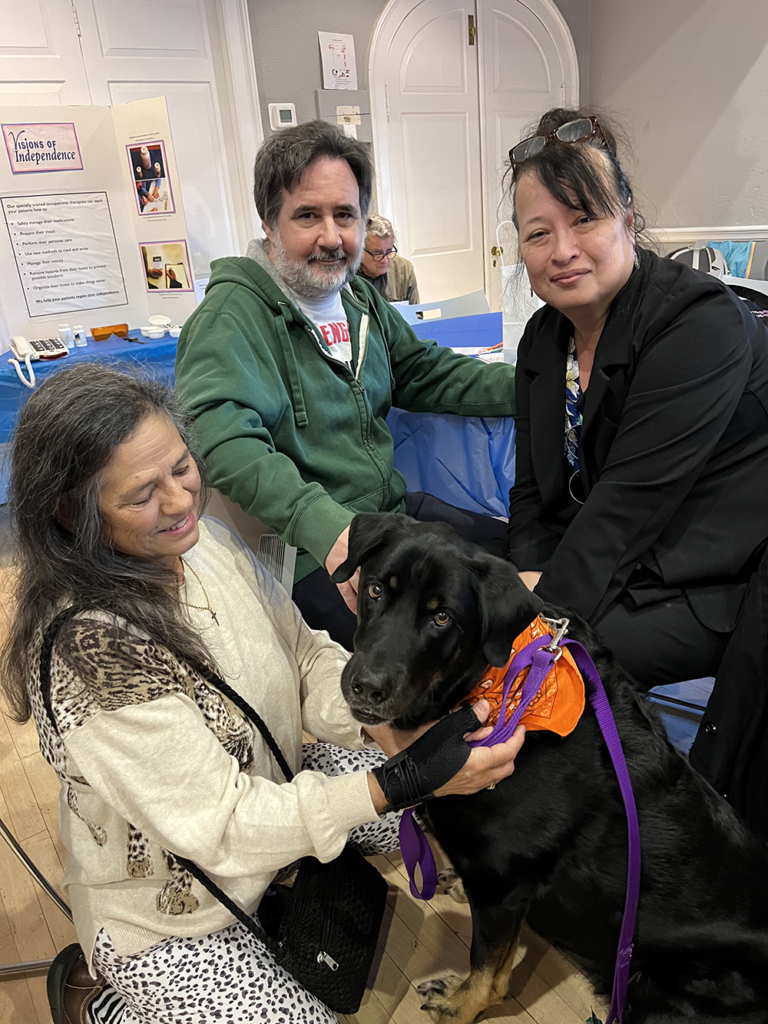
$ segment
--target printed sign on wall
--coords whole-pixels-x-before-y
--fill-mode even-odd
[[[83,164],[74,123],[55,123],[3,124],[2,129],[11,169],[14,174],[66,170],[83,170]]]
[[[107,194],[102,192],[36,196],[2,197],[0,201],[12,244],[21,283],[30,317],[44,316],[128,304],[127,296]]]

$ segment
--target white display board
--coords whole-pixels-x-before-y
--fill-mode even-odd
[[[10,336],[20,334],[30,338],[54,336],[59,322],[74,319],[87,328],[127,322],[132,329],[147,324],[149,315],[162,314],[181,324],[196,306],[185,219],[165,100],[158,98],[111,106],[0,108],[0,122],[4,145],[0,150],[0,351],[7,350]]]

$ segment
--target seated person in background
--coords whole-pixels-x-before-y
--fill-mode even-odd
[[[413,265],[407,260],[397,254],[394,232],[391,222],[381,215],[374,214],[368,217],[366,229],[367,233],[363,249],[359,275],[368,282],[389,302],[406,302],[414,305],[420,301],[417,282]]]
[[[536,134],[511,149],[513,211],[522,257],[534,292],[548,304],[531,317],[519,346],[517,363],[516,480],[511,492],[507,555],[530,587],[544,599],[573,610],[590,622],[636,680],[645,687],[715,674],[738,617],[745,589],[768,538],[768,344],[765,329],[729,287],[680,263],[663,259],[637,245],[640,222],[630,185],[617,157],[615,138],[605,123],[578,111],[554,109],[541,118]]]
[[[250,243],[247,256],[214,261],[205,299],[184,325],[177,352],[176,381],[191,406],[213,485],[299,550],[293,598],[311,627],[328,629],[332,637],[350,650],[355,626],[356,579],[337,587],[329,576],[346,557],[349,525],[357,512],[405,512],[422,520],[446,520],[468,539],[481,543],[504,534],[504,523],[456,508],[426,494],[405,494],[405,481],[393,466],[393,441],[385,420],[392,404],[415,411],[494,416],[514,414],[514,367],[502,364],[485,364],[418,338],[396,310],[357,275],[372,184],[372,171],[365,146],[324,121],[313,121],[275,134],[261,147],[255,162],[255,200],[268,239]]]
[[[282,588],[225,528],[201,519],[201,465],[188,446],[189,421],[169,388],[87,362],[54,374],[34,393],[20,415],[13,446],[12,495],[18,534],[19,590],[14,622],[2,655],[2,685],[18,722],[34,716],[43,754],[59,775],[61,836],[68,852],[64,885],[80,943],[61,952],[48,979],[55,1024],[120,1020],[124,1024],[204,1024],[216,1020],[334,1024],[336,1017],[277,964],[269,950],[179,864],[174,853],[195,863],[250,915],[279,870],[308,854],[327,862],[339,855],[349,837],[367,853],[396,849],[398,823],[373,772],[386,755],[371,747],[342,697],[339,676],[349,656],[323,633],[310,631]],[[436,794],[473,793],[511,774],[522,733],[503,744],[471,751],[459,772],[437,783]],[[257,728],[215,683],[217,675],[263,717],[296,777],[288,784]],[[61,622],[50,650],[50,690],[43,692],[40,675],[42,638],[52,620],[69,608],[74,613]],[[369,732],[389,755],[405,747],[424,730],[408,734],[379,726]],[[101,973],[113,990],[89,981],[86,964]],[[434,734],[442,744],[451,727],[451,715]],[[302,727],[322,740],[302,747]]]

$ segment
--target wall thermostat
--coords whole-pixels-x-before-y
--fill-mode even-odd
[[[268,103],[270,126],[273,130],[277,130],[297,126],[297,119],[295,105],[292,103]]]

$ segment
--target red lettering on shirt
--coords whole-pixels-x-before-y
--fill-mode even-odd
[[[330,347],[335,344],[349,342],[350,338],[347,322],[333,322],[319,326],[327,345]]]

